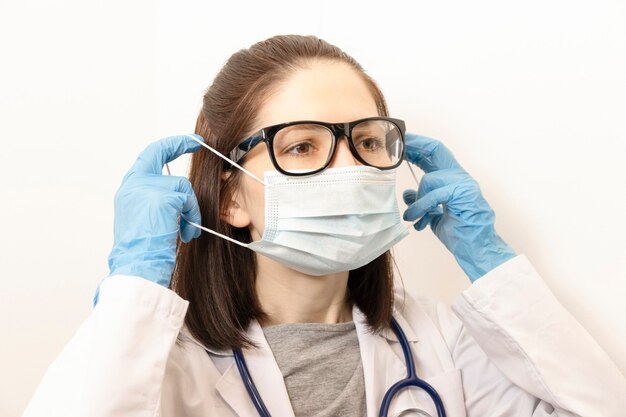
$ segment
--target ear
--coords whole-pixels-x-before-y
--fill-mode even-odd
[[[238,200],[238,193],[236,193],[228,204],[225,211],[221,213],[220,218],[234,227],[239,228],[247,227],[251,223],[250,217],[248,213],[243,207]]]
[[[237,228],[241,228],[246,227],[250,224],[251,220],[248,212],[244,209],[244,205],[242,204],[241,197],[236,190],[231,199],[226,206],[225,211],[220,214],[221,220]],[[231,173],[229,170],[222,173],[222,180],[225,180],[230,177]]]

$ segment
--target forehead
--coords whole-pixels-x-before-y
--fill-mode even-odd
[[[300,120],[315,120],[333,123],[350,121],[367,117],[379,116],[374,98],[362,77],[353,69],[345,63],[326,61],[314,61],[306,67],[296,70],[284,81],[277,85],[274,91],[268,96],[259,110],[257,117],[257,129],[276,124]]]

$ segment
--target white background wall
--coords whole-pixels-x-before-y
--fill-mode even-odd
[[[113,195],[127,169],[147,143],[171,134],[192,132],[204,90],[231,53],[278,33],[315,34],[352,54],[381,85],[393,116],[407,120],[408,130],[441,139],[478,182],[497,215],[497,232],[520,253],[525,253],[558,297],[626,372],[626,250],[626,202],[624,160],[626,133],[626,3],[615,1],[529,1],[415,2],[383,1],[233,2],[171,1],[0,1],[0,229],[3,235],[0,244],[0,416],[19,416],[46,369],[91,310],[91,299],[97,283],[108,273],[106,261],[112,243]],[[446,249],[428,228],[405,239],[396,250],[407,288],[449,302],[470,283]],[[176,174],[186,173],[186,158],[172,165]],[[399,192],[413,182],[404,167]]]

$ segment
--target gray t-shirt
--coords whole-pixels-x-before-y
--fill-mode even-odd
[[[283,376],[295,415],[310,417],[362,417],[366,415],[364,380],[359,345],[354,322],[333,324],[311,323],[292,323],[275,325],[263,328],[264,333]]]

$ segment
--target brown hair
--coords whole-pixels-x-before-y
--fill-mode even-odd
[[[389,116],[385,100],[376,84],[356,61],[337,47],[314,36],[280,35],[257,43],[232,55],[217,75],[203,97],[203,105],[197,120],[195,133],[203,137],[207,144],[223,154],[227,154],[254,129],[255,119],[264,99],[291,74],[317,60],[328,60],[347,64],[360,75],[370,90],[381,116]],[[197,340],[214,349],[222,349],[254,346],[246,336],[246,330],[251,320],[265,318],[255,291],[256,268],[254,252],[208,233],[203,234],[186,245],[178,241],[177,260],[171,286],[183,298],[190,302],[185,322],[190,332]],[[232,175],[224,175],[225,167],[223,161],[206,149],[193,154],[190,171],[190,180],[199,203],[203,225],[240,241],[251,242],[248,228],[236,228],[221,220],[220,213],[224,213],[241,176],[238,169],[231,170]],[[368,325],[373,332],[389,326],[393,307],[393,275],[391,254],[387,252],[370,263],[349,273],[347,302],[355,303],[366,314]]]

